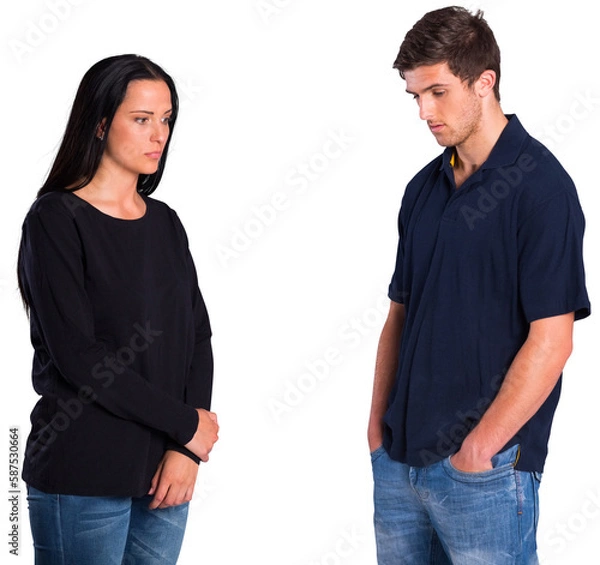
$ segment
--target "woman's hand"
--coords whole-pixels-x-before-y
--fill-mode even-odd
[[[188,456],[176,451],[166,451],[159,464],[151,483],[151,487],[148,494],[155,496],[148,507],[152,510],[157,508],[161,509],[182,504],[191,500],[196,482],[198,471],[198,464]]]
[[[203,409],[197,409],[199,416],[198,428],[192,439],[184,446],[200,458],[203,462],[207,462],[209,458],[208,456],[213,447],[214,443],[218,440],[218,432],[219,428],[216,414]]]

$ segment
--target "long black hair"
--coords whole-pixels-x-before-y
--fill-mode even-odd
[[[116,111],[124,99],[129,83],[136,80],[153,80],[164,81],[170,89],[172,110],[169,122],[170,132],[156,172],[148,175],[138,175],[137,192],[149,195],[156,189],[161,179],[166,163],[169,145],[178,113],[179,105],[178,96],[173,79],[159,66],[147,58],[132,54],[124,54],[106,58],[94,64],[84,75],[79,85],[61,143],[46,180],[37,193],[37,198],[47,193],[68,190],[78,190],[90,183],[97,171],[105,148],[107,136]],[[25,310],[29,314],[29,307],[21,274],[22,270],[21,248],[18,257],[17,273],[18,285]],[[100,139],[97,134],[101,125],[104,135]]]
[[[116,111],[124,99],[129,83],[136,80],[160,80],[165,82],[170,90],[172,109],[170,121],[170,133],[156,172],[149,175],[139,175],[137,187],[138,193],[151,194],[159,184],[166,163],[169,145],[177,117],[179,105],[177,92],[173,79],[159,66],[147,58],[132,54],[124,54],[106,58],[93,65],[84,75],[78,88],[60,147],[46,180],[38,192],[37,197],[52,191],[77,190],[90,183],[97,171],[105,146],[108,133]],[[104,135],[102,139],[97,136],[98,130],[102,124]]]

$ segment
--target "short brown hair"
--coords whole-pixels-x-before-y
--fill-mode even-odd
[[[463,7],[451,6],[429,12],[418,21],[406,35],[393,66],[398,69],[403,79],[405,72],[420,66],[447,63],[451,72],[471,86],[485,70],[493,70],[496,74],[496,82],[494,92],[496,99],[500,100],[499,86],[500,78],[500,50],[493,33],[483,16],[483,12],[479,9],[474,15]]]

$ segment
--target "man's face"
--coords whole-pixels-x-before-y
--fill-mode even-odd
[[[419,114],[422,120],[426,120],[431,131],[439,144],[444,147],[459,146],[465,143],[474,134],[479,130],[482,118],[481,100],[476,94],[474,85],[470,87],[459,78],[452,73],[446,63],[441,63],[429,66],[421,66],[405,73],[406,87],[407,92],[413,95],[419,106]]]

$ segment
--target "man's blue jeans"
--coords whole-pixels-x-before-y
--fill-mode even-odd
[[[455,469],[448,458],[427,467],[411,467],[391,459],[382,446],[371,454],[374,479],[374,521],[379,565],[537,565],[536,546],[536,534],[538,518],[538,493],[540,474],[514,470],[519,446],[515,446],[493,457],[493,470],[480,473],[465,473]]]
[[[187,520],[188,504],[164,509],[149,510],[150,496],[139,498],[117,497],[94,497],[47,494],[29,486],[28,495],[30,521],[35,550],[35,565],[167,565],[176,563],[182,543]]]

